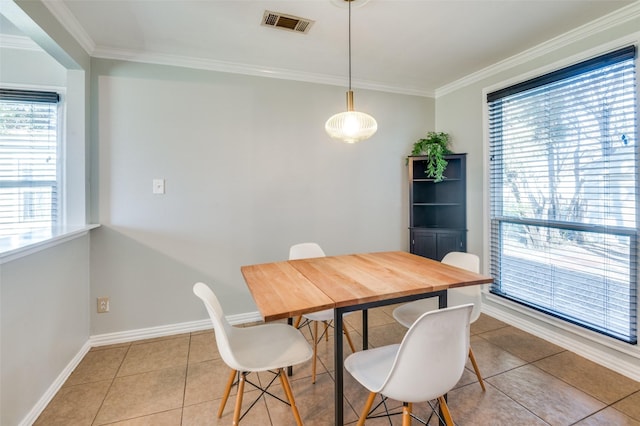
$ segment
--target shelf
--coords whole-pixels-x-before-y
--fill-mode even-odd
[[[464,227],[445,227],[437,225],[432,225],[434,226],[418,226],[410,227],[409,229],[417,232],[424,231],[464,231],[468,230]]]
[[[435,179],[431,178],[416,178],[412,181],[415,183],[420,182],[426,182],[431,183],[435,182]],[[459,178],[448,178],[446,177],[441,181],[437,183],[455,182],[459,182],[462,180]]]
[[[409,157],[410,198],[409,202],[410,214],[411,252],[440,261],[444,255],[451,251],[466,251],[466,154],[453,154],[445,157],[449,163],[444,173],[444,180],[437,182],[432,178],[427,178],[425,174],[426,166],[425,157]]]
[[[413,206],[430,206],[434,207],[443,206],[459,206],[463,203],[437,203],[439,202],[434,203],[430,203],[426,202],[426,203],[419,202],[415,202],[414,204],[413,202]]]

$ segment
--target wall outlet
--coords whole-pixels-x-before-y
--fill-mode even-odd
[[[156,178],[158,179],[153,179],[153,194],[165,194],[165,180],[161,178]]]
[[[109,298],[107,297],[98,297],[97,300],[97,312],[100,313],[108,313],[110,308],[109,303]]]

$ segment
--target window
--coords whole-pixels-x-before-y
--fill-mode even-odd
[[[59,119],[58,106],[59,98],[58,93],[0,89],[0,237],[12,236],[57,225],[59,214],[59,186],[58,151]]]
[[[630,343],[637,343],[637,295],[638,153],[637,92],[635,68],[636,47],[630,46],[513,86],[488,94],[490,159],[491,271],[495,281],[491,288],[493,293],[565,320]]]

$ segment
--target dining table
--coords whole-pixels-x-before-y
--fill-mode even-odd
[[[362,310],[362,326],[363,350],[368,349],[368,309],[430,297],[438,297],[440,309],[447,306],[447,289],[494,282],[491,277],[462,269],[404,251],[379,252],[350,254],[273,262],[242,266],[241,271],[250,292],[262,317],[265,322],[286,319],[291,323],[292,318],[304,314],[327,309],[334,309],[335,426],[344,425],[343,387],[344,379],[343,342],[343,313]]]

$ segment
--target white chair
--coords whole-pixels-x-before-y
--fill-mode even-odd
[[[318,344],[323,335],[328,341],[328,328],[334,318],[334,312],[332,308],[326,310],[305,314],[300,317],[298,317],[294,325],[297,328],[308,325],[311,330],[310,324],[313,323],[313,330],[311,333],[314,344],[313,347],[312,383],[316,382],[317,349]],[[309,258],[324,257],[325,253],[317,243],[300,243],[290,247],[289,256],[289,260],[304,259]],[[343,328],[345,336],[352,352],[355,352],[355,348],[345,324]],[[318,332],[318,322],[324,323],[324,330],[321,336]],[[352,313],[352,311],[343,315],[343,317]],[[302,318],[306,320],[300,324]]]
[[[428,402],[436,415],[440,417],[430,401],[437,399],[447,426],[454,426],[444,395],[456,385],[463,373],[469,346],[471,304],[426,312],[411,326],[400,344],[394,344],[357,352],[347,357],[344,364],[347,371],[370,392],[357,424],[363,425],[368,416],[378,407],[371,410],[376,394],[381,394],[386,408],[386,397],[403,402],[402,417],[402,426],[409,426],[412,417],[427,425],[431,417],[426,422],[412,415],[412,403]],[[386,415],[400,414],[387,412]]]
[[[301,425],[302,423],[284,367],[298,364],[308,360],[312,355],[311,347],[299,331],[289,325],[281,323],[266,324],[250,327],[233,327],[227,321],[217,298],[211,289],[206,284],[198,282],[193,287],[193,292],[203,301],[212,321],[218,350],[224,362],[232,369],[218,411],[218,419],[222,416],[232,386],[237,383],[238,387],[232,425],[237,425],[246,412],[241,416],[242,401],[245,382],[261,390],[258,399],[265,393],[273,395],[266,391],[270,384],[275,381],[275,376],[264,389],[248,380],[246,376],[252,372],[272,371],[279,377],[297,424]],[[236,383],[236,374],[238,378]]]
[[[393,315],[397,322],[408,328],[414,323],[416,319],[426,312],[438,309],[437,298],[426,298],[404,304],[400,306],[393,311]],[[473,303],[473,310],[470,319],[471,324],[479,318],[481,311],[481,285],[476,285],[454,289],[449,289],[447,293],[448,306],[455,306],[469,303]],[[477,255],[463,252],[450,252],[442,259],[442,263],[454,266],[474,272],[478,273],[480,268],[479,258]],[[470,346],[469,351],[469,357],[479,382],[483,391],[486,391],[485,385],[472,350]]]

